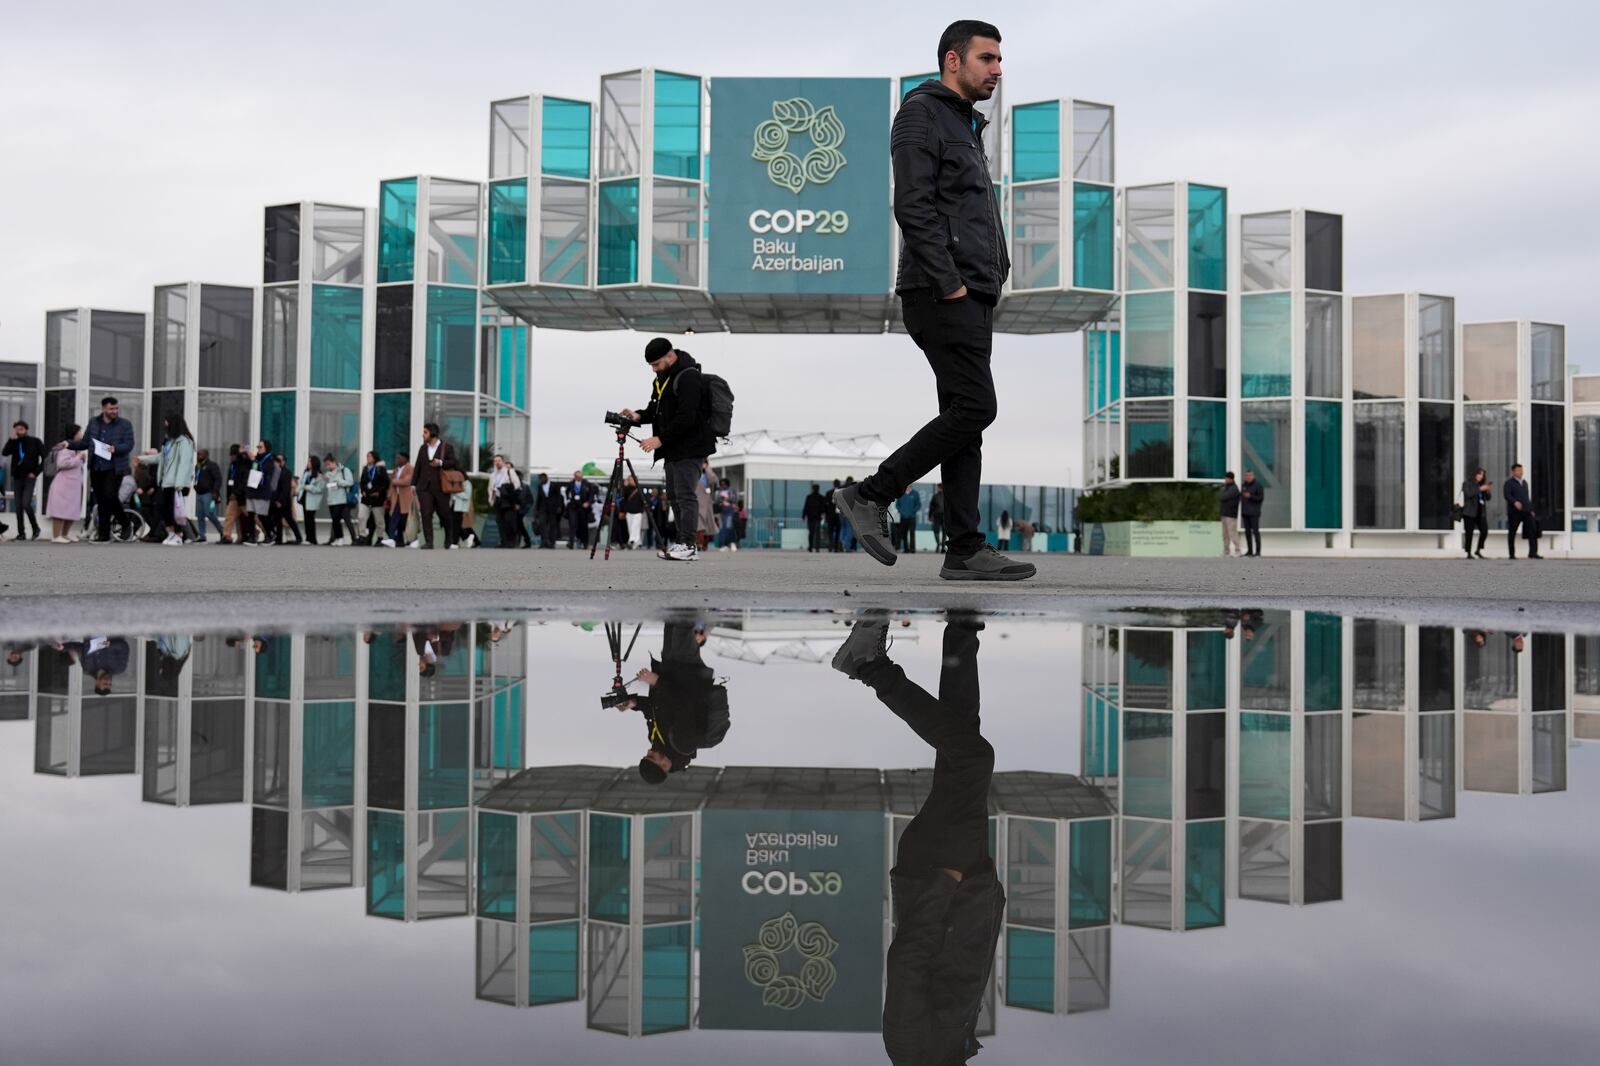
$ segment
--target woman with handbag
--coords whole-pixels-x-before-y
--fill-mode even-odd
[[[1463,548],[1468,559],[1482,559],[1488,532],[1488,507],[1492,494],[1492,487],[1484,468],[1478,468],[1469,480],[1463,483],[1459,507],[1463,528]],[[1472,545],[1472,534],[1475,529],[1479,535],[1475,554]]]
[[[169,532],[161,543],[166,546],[180,546],[186,541],[183,533],[189,500],[195,476],[195,443],[182,414],[165,416],[163,425],[165,439],[160,450],[150,449],[139,460],[141,464],[157,466],[156,497],[160,517]]]
[[[314,455],[308,457],[306,465],[299,478],[298,498],[305,526],[306,543],[317,546],[317,512],[321,510],[324,504],[325,492],[321,466]]]

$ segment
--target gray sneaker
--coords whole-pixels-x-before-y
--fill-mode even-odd
[[[940,572],[941,579],[956,581],[1019,581],[1034,577],[1036,573],[1036,567],[1030,563],[1013,560],[999,552],[991,545],[985,545],[971,556],[959,557],[947,554]]]
[[[834,499],[842,518],[852,529],[857,540],[867,553],[882,564],[890,566],[895,565],[896,555],[892,545],[887,506],[862,498],[860,484],[853,484],[835,491]]]
[[[858,619],[844,642],[833,657],[831,667],[853,679],[859,679],[861,668],[886,656],[888,645],[888,620],[879,612],[874,612],[869,616]]]

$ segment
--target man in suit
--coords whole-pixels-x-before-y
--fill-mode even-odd
[[[1264,486],[1257,481],[1253,471],[1245,470],[1240,491],[1240,516],[1244,527],[1247,557],[1257,557],[1261,556],[1260,521],[1264,499]]]
[[[808,534],[808,552],[817,552],[822,550],[823,538],[823,526],[828,513],[828,499],[820,492],[820,484],[814,483],[811,487],[811,491],[804,501],[802,515],[807,524]]]
[[[1510,477],[1506,482],[1503,490],[1507,508],[1508,558],[1515,559],[1515,546],[1519,528],[1523,531],[1529,542],[1529,559],[1543,559],[1538,550],[1539,531],[1530,489],[1526,481],[1522,464],[1513,464]]]
[[[421,443],[413,467],[413,481],[423,529],[422,546],[430,549],[434,548],[433,519],[437,513],[443,526],[447,548],[454,545],[454,526],[449,514],[450,500],[442,485],[442,471],[461,469],[454,448],[440,438],[438,424],[430,422],[423,426]],[[419,543],[415,540],[411,546],[418,547]]]
[[[538,483],[534,490],[534,508],[537,531],[539,535],[541,548],[552,550],[555,546],[564,509],[563,497],[560,487],[551,482],[548,473],[539,473]]]
[[[583,476],[581,471],[575,471],[572,480],[567,487],[565,501],[569,535],[567,548],[588,548],[588,534],[595,489]]]

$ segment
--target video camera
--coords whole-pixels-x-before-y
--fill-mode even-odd
[[[619,413],[610,411],[604,412],[604,423],[610,425],[630,429],[636,426],[636,422]]]
[[[634,694],[621,687],[613,687],[613,689],[600,697],[600,704],[603,709],[615,709],[630,700],[637,698]]]

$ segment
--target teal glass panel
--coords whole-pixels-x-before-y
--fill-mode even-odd
[[[1242,465],[1244,470],[1253,470],[1267,491],[1262,513],[1261,527],[1271,529],[1288,528],[1291,522],[1292,488],[1292,453],[1294,445],[1292,433],[1291,405],[1286,399],[1245,403],[1241,408]]]
[[[1060,152],[1061,136],[1060,106],[1058,100],[1015,107],[1012,112],[1013,140],[1012,182],[1023,182],[1059,178],[1061,173]]]
[[[1075,182],[1073,189],[1073,233],[1074,283],[1075,287],[1114,290],[1114,251],[1115,235],[1114,212],[1114,193],[1112,188]]]
[[[1173,632],[1169,630],[1135,630],[1124,630],[1123,639],[1124,680],[1123,701],[1126,706],[1153,709],[1169,709],[1174,706],[1172,682],[1173,652]]]
[[[533,1006],[550,1003],[572,1001],[578,999],[579,979],[579,927],[575,921],[561,924],[531,927],[529,931],[529,1003]]]
[[[1081,732],[1082,774],[1088,777],[1099,777],[1105,774],[1105,757],[1104,734],[1100,709],[1101,699],[1088,690],[1084,692]]]
[[[1094,410],[1100,410],[1120,397],[1120,332],[1112,330],[1092,330],[1087,333],[1089,352],[1089,358],[1093,365],[1094,383]]]
[[[471,766],[471,753],[469,744],[470,714],[466,704],[424,704],[419,708],[417,796],[419,809],[427,810],[468,806],[470,800],[469,778]]]
[[[264,637],[264,646],[255,656],[255,694],[257,698],[290,699],[292,684],[292,641],[286,636]]]
[[[359,288],[324,285],[312,287],[310,385],[315,388],[356,390],[361,386],[362,314],[363,291]]]
[[[690,1001],[690,943],[692,930],[688,924],[645,928],[643,938],[642,1032],[646,1035],[688,1028]]]
[[[1192,710],[1223,709],[1226,702],[1226,637],[1218,630],[1186,633],[1187,709]]]
[[[1174,386],[1174,293],[1166,292],[1131,294],[1124,298],[1124,328],[1127,334],[1127,394],[1129,398],[1172,395]]]
[[[597,281],[601,285],[637,283],[639,275],[640,209],[638,180],[628,180],[603,183],[599,187]]]
[[[592,814],[589,823],[589,909],[591,918],[625,923],[629,917],[629,872],[631,852],[631,819],[621,816]]]
[[[1055,936],[1050,932],[1009,927],[1006,931],[1006,972],[1005,993],[1007,1006],[1044,1012],[1053,1012],[1055,1003]]]
[[[1288,715],[1245,712],[1240,717],[1239,763],[1240,785],[1239,813],[1242,817],[1287,820],[1290,816],[1290,738],[1291,720]]]
[[[1111,904],[1111,824],[1109,819],[1071,822],[1069,841],[1069,875],[1070,895],[1069,928],[1075,929],[1110,924]]]
[[[414,279],[417,199],[417,180],[413,178],[382,183],[380,190],[380,202],[378,246],[378,283],[408,282]]]
[[[495,398],[520,409],[527,410],[529,327],[520,325],[504,326],[498,330],[497,374],[495,384]]]
[[[405,817],[397,813],[369,811],[367,832],[367,914],[404,920],[405,916]]]
[[[392,466],[396,457],[401,454],[410,454],[411,430],[411,394],[407,392],[378,393],[374,396],[373,447],[385,463]],[[397,697],[385,696],[380,698],[404,699],[403,674],[401,694]]]
[[[305,807],[350,806],[354,801],[355,703],[347,701],[328,703],[307,704],[304,709],[303,734],[302,796]]]
[[[430,285],[427,289],[426,321],[425,382],[427,388],[460,391],[473,391],[477,342],[477,293],[472,289]]]
[[[521,682],[494,694],[491,721],[491,745],[489,761],[491,770],[522,770],[523,743],[524,733],[523,714],[525,700]]]
[[[481,917],[509,921],[516,919],[517,875],[517,819],[515,815],[481,811],[478,816],[477,859],[477,912]]]
[[[932,80],[937,81],[940,77],[937,72],[901,78],[899,82],[899,97],[902,102],[912,91],[925,82]]]
[[[1172,816],[1172,764],[1173,728],[1171,714],[1128,711],[1124,715],[1124,732],[1123,813],[1130,816],[1166,819]]]
[[[489,249],[487,269],[487,285],[527,282],[528,183],[525,178],[491,183],[488,198],[488,223]]]
[[[1196,929],[1222,926],[1225,922],[1224,821],[1190,823],[1186,827],[1185,914],[1185,929]]]
[[[1342,524],[1342,403],[1307,400],[1305,415],[1306,448],[1305,525],[1311,529],[1339,529]]]
[[[293,390],[285,391],[263,392],[261,396],[261,437],[270,442],[274,452],[289,456],[291,469],[298,469],[293,459],[297,455],[295,434],[296,394]],[[225,456],[226,452],[225,446],[217,445],[215,451]]]
[[[1113,403],[1121,401],[1124,395],[1122,350],[1121,341],[1121,331],[1117,330],[1110,333],[1110,367],[1108,378],[1110,393],[1109,400]]]
[[[1226,462],[1226,402],[1190,400],[1188,404],[1188,477],[1198,479],[1220,479],[1225,472]]]
[[[700,78],[657,71],[654,77],[654,173],[659,176],[695,179],[700,178],[701,103],[702,99]]]
[[[1130,402],[1125,405],[1127,446],[1128,456],[1125,471],[1127,478],[1168,479],[1174,477],[1174,446],[1172,430],[1173,401],[1153,401]]]
[[[591,136],[592,106],[587,103],[547,97],[542,100],[541,170],[543,174],[583,179],[589,178],[591,171]]]
[[[410,646],[406,640],[380,634],[367,646],[369,662],[369,699],[405,703],[407,696],[406,687],[408,668],[414,669],[408,658],[408,650]]]
[[[1188,190],[1189,245],[1188,250],[1189,288],[1227,291],[1227,194],[1225,189],[1191,184]]]
[[[1337,615],[1307,612],[1305,616],[1305,711],[1325,711],[1342,709],[1342,619]]]
[[[1290,327],[1291,299],[1288,293],[1246,294],[1241,299],[1241,357],[1242,395],[1246,397],[1268,397],[1289,396],[1291,389],[1291,344]]]

